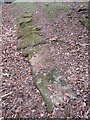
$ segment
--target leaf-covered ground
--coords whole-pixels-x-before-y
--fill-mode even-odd
[[[55,118],[82,118],[89,118],[89,110],[90,112],[89,106],[88,85],[89,81],[88,68],[88,28],[82,24],[82,18],[87,16],[87,9],[85,11],[84,7],[87,8],[86,4],[74,3],[66,3],[62,5],[61,3],[54,5],[56,3],[50,4],[35,3],[33,4],[17,3],[7,4],[3,3],[2,6],[2,63],[2,77],[3,75],[2,84],[2,116],[8,118],[13,118],[20,117],[27,118],[25,117],[34,118],[42,118],[40,117],[46,118],[50,117]],[[50,113],[47,112],[46,105],[38,89],[34,86],[33,82],[32,67],[38,68],[38,73],[49,67],[53,65],[57,65],[60,70],[64,73],[69,84],[72,90],[75,91],[77,97],[74,99],[70,99],[66,101],[63,100],[60,104],[53,105],[53,111]],[[31,64],[28,62],[28,58],[22,57],[22,49],[18,51],[17,46],[20,41],[17,34],[18,28],[16,20],[19,16],[23,14],[28,11],[32,14],[33,23],[40,29],[39,37],[46,41],[46,44],[40,45],[42,49],[40,53],[33,56],[30,60]],[[69,97],[67,93],[66,96]]]

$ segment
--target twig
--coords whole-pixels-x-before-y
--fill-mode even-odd
[[[14,92],[10,92],[6,94],[1,96],[1,99],[3,99],[8,96],[12,94]]]

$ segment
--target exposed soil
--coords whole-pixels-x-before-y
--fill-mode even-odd
[[[46,61],[49,61],[49,65],[52,65],[52,63],[58,66],[61,71],[65,73],[67,80],[71,87],[76,93],[78,97],[74,100],[67,101],[66,103],[62,102],[62,104],[55,106],[52,113],[47,113],[45,104],[43,99],[39,92],[35,87],[33,84],[33,77],[32,75],[30,66],[26,58],[21,57],[21,52],[16,50],[17,42],[18,42],[17,35],[17,27],[13,22],[18,14],[18,10],[17,13],[10,12],[12,5],[8,5],[4,3],[2,6],[2,19],[3,17],[2,24],[2,66],[3,76],[2,83],[2,116],[8,118],[24,117],[34,118],[38,118],[42,117],[46,118],[50,117],[55,118],[68,118],[66,117],[72,118],[76,118],[81,117],[88,118],[87,114],[88,114],[89,109],[88,86],[89,81],[88,76],[88,45],[87,47],[88,41],[88,31],[79,21],[84,14],[82,13],[78,13],[77,9],[79,8],[79,5],[72,3],[69,4],[69,10],[65,12],[64,11],[60,11],[51,19],[48,18],[48,14],[45,13],[40,10],[40,4],[35,4],[35,13],[33,16],[33,20],[37,25],[37,26],[41,28],[40,33],[41,37],[43,37],[43,39],[47,41],[46,48],[44,45],[43,49],[43,53],[42,53],[35,57],[31,59],[33,61],[33,65],[37,66],[38,70],[41,64],[42,66],[43,64],[43,68],[45,68],[48,62]],[[4,95],[8,93],[10,93],[11,94],[5,97]],[[38,60],[40,63],[40,65],[38,65]]]

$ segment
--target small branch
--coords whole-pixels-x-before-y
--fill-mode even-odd
[[[1,96],[1,99],[3,99],[8,96],[12,94],[14,92],[10,92],[6,94]]]

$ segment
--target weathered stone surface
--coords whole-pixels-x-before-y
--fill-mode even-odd
[[[61,102],[66,101],[71,98],[72,99],[76,97],[75,93],[72,91],[67,81],[66,82],[66,78],[65,75],[61,72],[60,71],[57,67],[53,67],[49,69],[47,69],[49,70],[44,72],[46,73],[42,73],[37,76],[34,81],[35,86],[38,88],[42,96],[46,103],[47,107],[47,111],[49,112],[53,111],[52,110],[53,105],[57,105],[58,103],[58,106]]]
[[[19,20],[19,24],[20,26],[24,23],[28,23],[32,21],[32,18],[22,18]]]
[[[50,53],[49,49],[47,47],[43,47],[43,49],[38,53],[33,56],[32,55],[32,59],[31,57],[29,61],[30,62],[33,68],[34,73],[36,73],[40,71],[42,69],[46,69],[48,67],[52,66],[53,64],[54,59],[53,58],[51,54]]]
[[[51,91],[48,90],[48,77],[47,77],[42,74],[41,74],[35,78],[34,83],[35,85],[39,90],[43,98],[46,103],[47,107],[47,111],[50,112],[52,111],[52,102],[50,98],[51,94]]]

